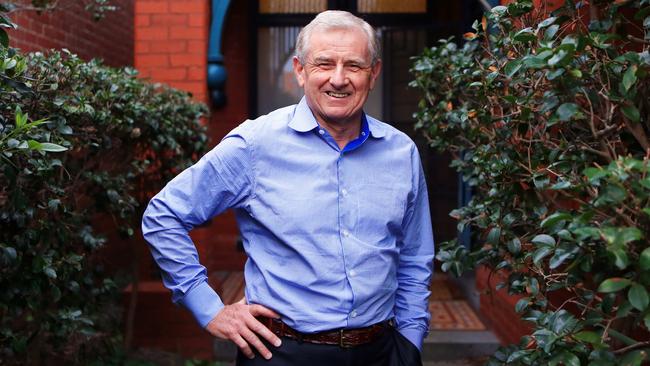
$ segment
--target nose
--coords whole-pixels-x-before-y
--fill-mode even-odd
[[[330,76],[330,84],[334,87],[338,89],[339,89],[347,85],[348,81],[349,81],[347,76],[343,65],[342,64],[338,64],[336,68],[333,70],[331,75]]]

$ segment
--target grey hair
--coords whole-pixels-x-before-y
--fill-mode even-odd
[[[368,42],[368,48],[371,58],[371,65],[374,65],[380,59],[380,46],[376,31],[374,30],[372,26],[362,19],[346,11],[334,10],[329,10],[320,13],[307,25],[301,30],[297,38],[295,55],[303,65],[305,62],[305,57],[308,51],[308,42],[314,30],[319,29],[326,30],[337,29],[347,29],[354,28],[361,29],[366,35]]]

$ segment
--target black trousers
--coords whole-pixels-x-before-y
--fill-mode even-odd
[[[256,366],[260,365],[269,366],[422,366],[420,351],[409,341],[393,328],[389,328],[379,339],[371,343],[351,348],[344,348],[334,345],[323,345],[297,341],[287,338],[282,338],[282,344],[278,349],[264,342],[273,355],[270,360],[266,360],[256,352],[254,359],[249,359],[238,351],[236,366]]]

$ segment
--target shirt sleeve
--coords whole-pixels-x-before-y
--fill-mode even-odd
[[[429,288],[432,272],[432,264],[434,253],[434,246],[426,182],[417,150],[414,146],[412,150],[413,182],[413,191],[410,197],[406,215],[403,222],[403,235],[400,244],[399,264],[397,270],[398,287],[396,292],[395,309],[397,328],[399,332],[421,350],[423,339],[428,331],[430,316],[428,309]]]
[[[245,140],[236,129],[194,165],[184,171],[168,183],[150,202],[143,216],[142,225],[143,236],[149,244],[154,259],[160,268],[164,285],[172,291],[172,300],[188,309],[204,328],[225,305],[208,283],[206,268],[200,264],[196,248],[189,235],[190,230],[229,208],[243,207],[253,190],[254,181],[252,177],[250,151]]]

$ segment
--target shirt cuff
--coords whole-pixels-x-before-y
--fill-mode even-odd
[[[185,295],[179,303],[190,311],[201,326],[201,327],[205,328],[208,324],[224,306],[223,303],[215,291],[211,288],[207,282],[202,282],[185,294]]]
[[[399,329],[398,332],[413,344],[417,347],[417,349],[421,352],[424,335],[425,331],[420,329],[412,328],[406,328],[404,329]]]

